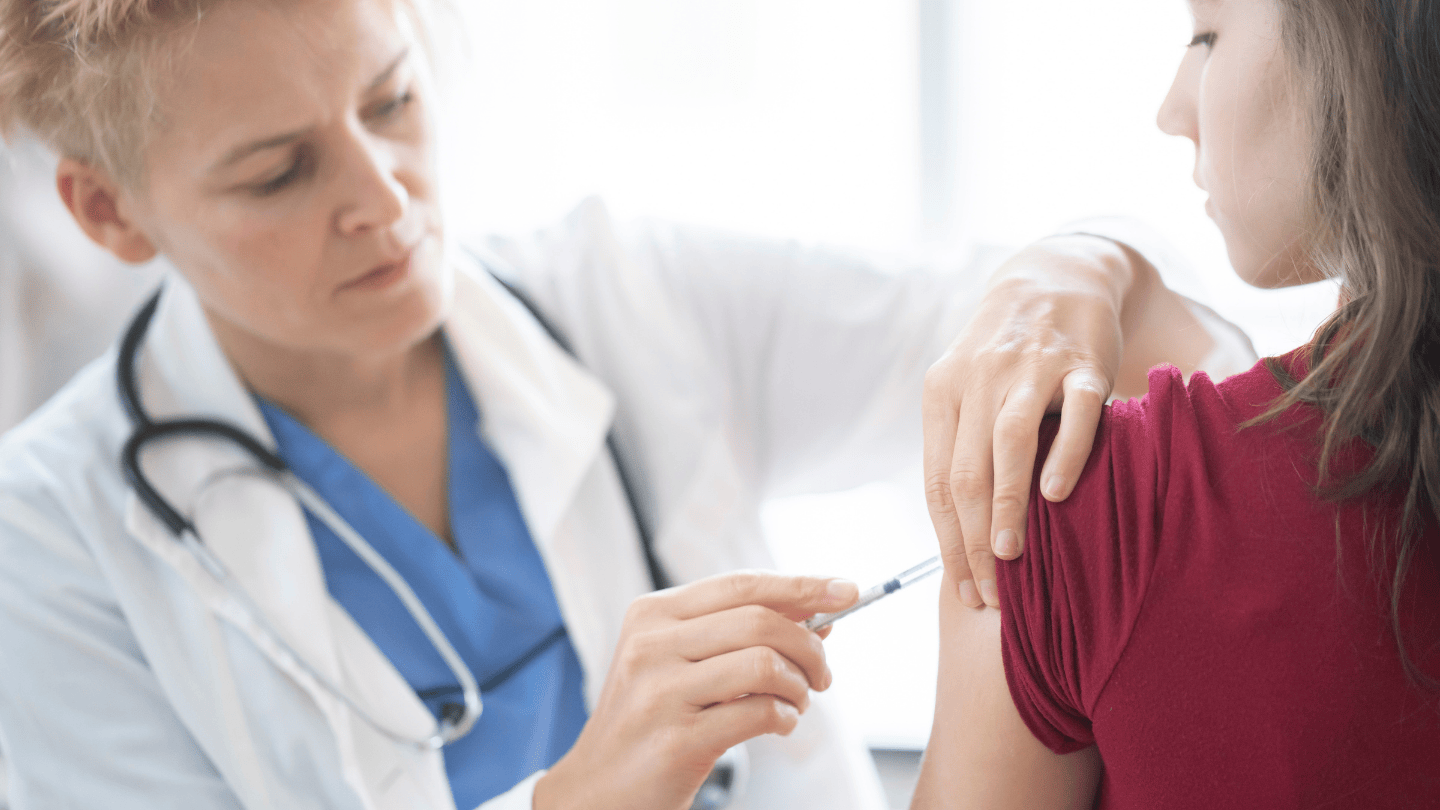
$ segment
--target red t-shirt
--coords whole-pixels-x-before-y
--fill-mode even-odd
[[[1102,420],[1086,471],[1068,501],[1052,505],[1032,491],[1026,553],[999,568],[1004,663],[1011,694],[1026,724],[1045,745],[1062,754],[1096,744],[1104,766],[1097,808],[1440,808],[1440,693],[1427,693],[1407,680],[1390,626],[1388,565],[1372,574],[1365,533],[1398,520],[1401,504],[1393,491],[1337,505],[1315,494],[1318,410],[1294,407],[1275,421],[1242,429],[1241,424],[1265,411],[1282,390],[1263,363],[1218,385],[1197,372],[1187,388],[1174,368],[1152,370],[1148,397],[1112,405]],[[1423,550],[1412,564],[1406,603],[1411,654],[1430,675],[1440,675],[1440,534],[1428,519]],[[1361,465],[1371,451],[1356,443],[1339,461]],[[1046,428],[1040,459],[1055,432],[1053,421]]]

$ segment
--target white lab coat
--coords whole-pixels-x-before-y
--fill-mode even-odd
[[[772,565],[756,518],[761,499],[778,493],[842,487],[878,477],[919,451],[919,388],[924,371],[965,322],[983,279],[965,274],[883,273],[857,259],[652,225],[622,232],[590,201],[558,228],[526,241],[491,241],[493,254],[572,340],[582,364],[565,355],[497,283],[457,254],[455,307],[444,329],[483,415],[481,434],[506,465],[586,674],[586,701],[598,697],[628,602],[649,589],[643,556],[604,441],[612,425],[666,570],[680,583],[730,569]],[[131,428],[116,397],[114,352],[88,367],[48,405],[0,442],[0,744],[10,761],[13,808],[280,808],[453,809],[441,755],[408,749],[378,734],[256,634],[248,618],[139,502],[121,478],[117,455]],[[328,594],[302,512],[282,490],[253,478],[216,476],[250,461],[229,445],[189,439],[154,447],[143,458],[150,478],[195,524],[277,631],[318,669],[358,697],[382,722],[420,737],[432,726],[429,714],[387,659]],[[264,420],[219,348],[189,286],[172,276],[139,358],[144,402],[156,417],[184,414],[226,419],[273,444]],[[789,738],[762,737],[747,744],[752,774],[739,808],[877,809],[884,804],[866,750],[820,695]],[[530,808],[534,776],[484,808]]]

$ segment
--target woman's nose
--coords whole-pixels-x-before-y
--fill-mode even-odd
[[[405,214],[410,201],[410,192],[398,176],[396,156],[386,143],[367,135],[359,137],[349,151],[352,157],[347,163],[344,198],[337,216],[337,227],[342,234],[350,236],[388,227],[401,219]]]
[[[1198,145],[1198,76],[1187,53],[1187,58],[1182,60],[1172,84],[1157,113],[1157,125],[1162,132],[1171,135],[1187,137]]]

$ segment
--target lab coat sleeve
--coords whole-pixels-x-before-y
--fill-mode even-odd
[[[654,222],[643,222],[617,231],[620,246],[617,274],[653,274],[673,309],[673,331],[694,342],[704,376],[695,387],[715,394],[731,449],[762,497],[846,488],[883,477],[910,460],[918,460],[921,443],[920,396],[924,374],[969,319],[984,287],[984,273],[965,267],[932,268],[784,241],[761,240]]]
[[[191,810],[228,810],[242,805],[174,712],[142,654],[117,603],[87,549],[68,526],[60,505],[20,494],[0,482],[0,557],[8,562],[0,568],[0,742],[8,760],[11,809],[104,807],[110,810],[173,808]]]

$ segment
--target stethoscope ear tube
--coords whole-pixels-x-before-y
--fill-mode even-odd
[[[161,292],[157,291],[139,310],[124,334],[118,352],[117,365],[117,393],[134,429],[122,448],[121,467],[126,480],[146,507],[178,538],[188,531],[194,534],[194,526],[168,503],[151,484],[141,470],[139,454],[151,441],[180,436],[208,437],[236,443],[257,460],[277,473],[285,473],[287,466],[281,458],[243,430],[220,421],[203,419],[178,419],[155,422],[144,409],[139,392],[138,374],[136,366],[140,344],[157,309]]]

